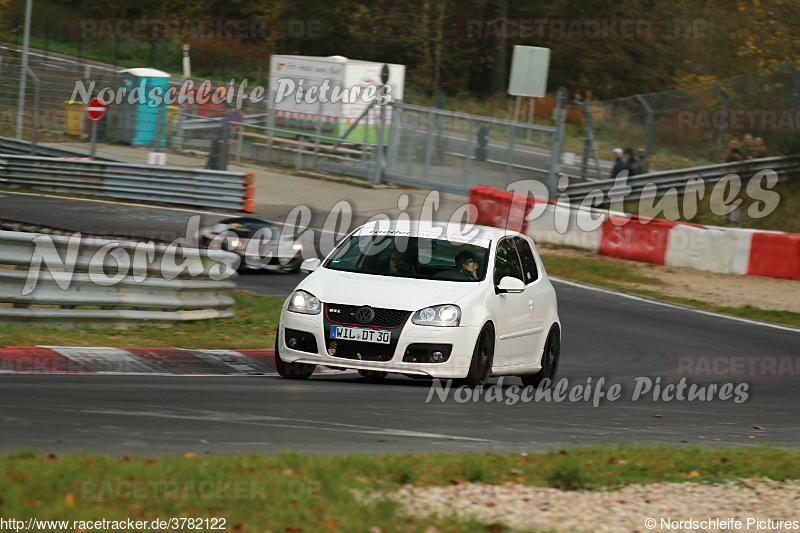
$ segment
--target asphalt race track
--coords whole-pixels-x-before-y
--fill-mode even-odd
[[[564,333],[559,378],[567,378],[568,390],[592,377],[592,386],[605,377],[604,390],[618,383],[622,392],[616,401],[601,400],[597,408],[589,401],[487,402],[484,397],[464,403],[451,391],[444,404],[436,395],[426,404],[431,382],[391,376],[378,384],[352,374],[319,376],[300,382],[265,376],[0,375],[0,454],[22,448],[53,453],[81,450],[119,455],[130,454],[212,453],[293,450],[320,453],[369,453],[486,450],[540,450],[610,442],[625,443],[639,442],[719,446],[768,443],[786,448],[800,448],[800,331],[742,321],[558,281],[556,285]],[[713,401],[653,401],[652,391],[633,401],[636,378],[661,379],[661,386],[678,383],[681,361],[691,363],[684,369],[689,384],[706,387],[728,383],[744,391],[745,401],[721,400],[717,392]],[[237,283],[246,290],[277,296],[287,295],[301,275],[257,273],[240,276]],[[76,223],[82,211],[67,199],[48,202],[48,216],[61,221],[60,228]],[[148,217],[150,226],[180,225],[188,212],[160,210],[158,217]],[[121,207],[114,207],[116,222],[146,223]],[[502,400],[511,400],[516,378],[505,379]],[[9,215],[4,197],[2,215]],[[752,364],[756,375],[745,375]]]

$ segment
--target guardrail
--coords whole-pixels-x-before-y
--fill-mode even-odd
[[[769,169],[773,170],[779,175],[800,170],[800,156],[789,156],[785,157],[773,157],[690,168],[657,172],[643,175],[631,176],[627,178],[626,185],[632,189],[626,199],[647,199],[656,197],[662,194],[671,187],[677,187],[680,194],[684,193],[682,189],[690,180],[699,179],[706,183],[715,183],[730,174],[737,174],[743,180],[748,179],[760,171]],[[609,196],[609,191],[614,186],[615,179],[609,179],[568,185],[566,192],[573,204],[581,202],[590,192],[599,190],[605,194],[601,205],[607,204],[616,195]]]
[[[125,199],[141,200],[201,207],[210,207],[253,212],[253,174],[221,171],[176,168],[120,162],[106,162],[13,155],[0,155],[0,184],[5,187],[16,188],[21,187],[52,191],[84,194]]]
[[[71,237],[31,233],[0,231],[0,323],[10,323],[57,327],[128,327],[145,324],[168,325],[185,321],[232,316],[234,301],[230,294],[235,285],[232,279],[239,258],[234,254],[218,250],[203,250],[191,247],[186,243],[171,245],[92,238]]]
[[[0,136],[0,153],[15,155],[33,155],[45,157],[82,159],[88,158],[89,154],[75,150],[39,144],[35,144],[35,153],[33,152],[34,146],[32,142],[6,137]],[[98,161],[121,162],[125,160],[103,156],[95,156],[94,160]]]
[[[0,230],[4,230],[8,231],[17,232],[38,233],[56,235],[68,235],[74,233],[74,231],[47,225],[43,225],[12,219],[0,218]]]

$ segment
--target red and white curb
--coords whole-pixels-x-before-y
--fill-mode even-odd
[[[510,192],[485,186],[470,188],[470,202],[479,209],[478,223],[521,231],[534,239],[537,244],[551,244],[581,249],[607,256],[668,266],[683,267],[721,273],[771,277],[781,279],[800,280],[800,234],[737,228],[718,227],[611,212],[529,197],[517,196]],[[525,215],[533,210],[535,204],[542,210],[529,222]]]
[[[249,375],[276,374],[273,349],[220,350],[129,347],[122,348],[110,347],[16,346],[0,348],[0,374],[133,374],[148,375],[155,374],[178,375]],[[322,374],[342,372],[319,367],[316,372]]]

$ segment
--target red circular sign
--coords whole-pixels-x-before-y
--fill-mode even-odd
[[[229,121],[231,127],[239,127],[244,121],[244,115],[242,111],[237,109],[230,112]]]
[[[99,99],[95,98],[89,102],[86,108],[86,116],[91,120],[98,120],[103,117],[107,109],[105,104]]]

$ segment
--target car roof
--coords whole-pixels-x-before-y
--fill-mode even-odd
[[[465,225],[458,223],[451,223],[447,221],[419,220],[390,220],[384,219],[370,222],[363,225],[353,233],[357,234],[390,233],[403,233],[408,232],[412,233],[437,234],[442,238],[450,236],[473,236],[479,239],[487,239],[495,241],[505,236],[523,236],[518,232],[496,227],[475,224]]]

